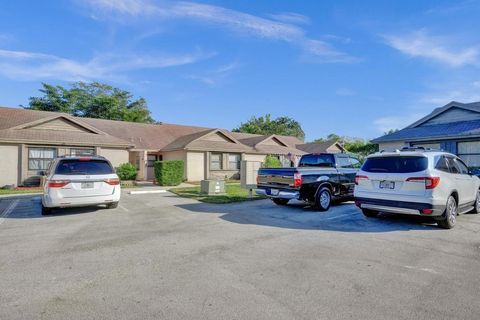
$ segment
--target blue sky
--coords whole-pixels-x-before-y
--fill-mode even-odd
[[[136,96],[146,97],[155,119],[165,122],[231,129],[251,117],[270,113],[274,116],[288,115],[300,121],[310,140],[332,133],[373,139],[389,129],[400,128],[452,100],[467,102],[480,100],[480,1],[217,1],[93,0],[31,1],[19,0],[0,2],[0,106],[28,105],[28,97],[37,95],[42,82],[65,85],[74,81],[101,81],[130,91]]]

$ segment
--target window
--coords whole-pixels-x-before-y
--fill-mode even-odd
[[[47,170],[49,166],[52,161],[56,156],[56,148],[28,148],[28,170]]]
[[[370,172],[398,173],[407,173],[423,171],[427,169],[428,165],[428,159],[425,157],[403,156],[389,156],[387,157],[379,157],[367,158],[367,159],[362,168],[363,171]]]
[[[229,160],[229,170],[239,170],[240,168],[240,164],[241,156],[238,154],[229,154],[228,158]]]
[[[210,169],[213,170],[221,170],[222,168],[222,154],[218,153],[212,153],[210,157]]]
[[[449,169],[446,157],[442,156],[441,155],[438,160],[435,167],[438,170],[446,172],[449,172]]]
[[[305,155],[301,158],[299,163],[299,167],[332,167],[334,166],[334,162],[333,155],[329,154],[312,154],[308,155]]]
[[[459,174],[461,173],[461,169],[460,167],[453,157],[447,157],[448,167],[449,165],[450,171],[451,173],[455,174]]]
[[[350,162],[348,157],[341,156],[337,156],[336,158],[337,166],[341,168],[352,168],[352,164]]]
[[[350,156],[350,161],[352,165],[353,168],[359,169],[361,167],[361,163],[357,158],[351,157]]]
[[[455,163],[458,165],[460,172],[460,174],[468,174],[469,172],[469,170],[467,166],[459,159],[455,159]]]
[[[65,160],[61,160],[56,169],[54,174],[65,175],[94,175],[111,174],[114,172],[109,162],[105,160],[85,160],[67,159]]]
[[[71,148],[70,151],[70,155],[73,156],[94,156],[95,154],[95,150],[93,149],[74,148],[73,148]]]

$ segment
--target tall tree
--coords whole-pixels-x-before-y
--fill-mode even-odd
[[[135,122],[151,123],[155,122],[151,116],[151,113],[144,98],[134,99],[130,92],[113,87],[109,85],[96,82],[88,83],[80,82],[76,82],[69,88],[65,88],[59,85],[55,86],[44,83],[39,91],[44,95],[40,97],[30,97],[27,109],[49,111],[64,112],[76,116]]]
[[[270,114],[259,117],[253,117],[248,121],[244,123],[241,123],[239,127],[232,130],[234,132],[240,132],[256,134],[263,134],[265,135],[270,134],[287,135],[294,136],[302,140],[305,138],[305,134],[299,122],[289,117],[285,116],[272,119]]]

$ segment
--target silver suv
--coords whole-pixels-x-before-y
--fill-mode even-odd
[[[405,148],[394,152],[381,152],[368,156],[360,171],[357,173],[354,193],[356,204],[367,217],[374,217],[380,212],[428,216],[434,217],[440,227],[449,229],[455,227],[457,215],[469,212],[480,213],[480,179],[472,173],[461,159],[453,154],[421,148]]]

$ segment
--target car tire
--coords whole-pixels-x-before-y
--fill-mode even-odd
[[[325,211],[329,210],[332,200],[332,194],[329,188],[325,187],[319,189],[316,195],[315,204],[316,209],[320,211]]]
[[[42,205],[41,209],[41,213],[43,216],[50,215],[52,212],[52,208],[49,208]]]
[[[480,212],[480,190],[478,190],[476,199],[474,207],[474,209],[470,212],[474,214],[479,214]]]
[[[364,216],[370,218],[374,218],[378,216],[379,212],[374,210],[368,209],[361,209]]]
[[[277,205],[284,206],[288,204],[289,200],[290,199],[279,198],[275,198],[271,200]]]
[[[113,202],[108,204],[107,203],[107,208],[110,209],[114,209],[118,207],[118,202]]]
[[[449,196],[447,200],[447,205],[444,213],[442,217],[442,219],[437,221],[438,226],[445,229],[451,229],[455,226],[456,222],[457,212],[457,202],[453,196]]]

